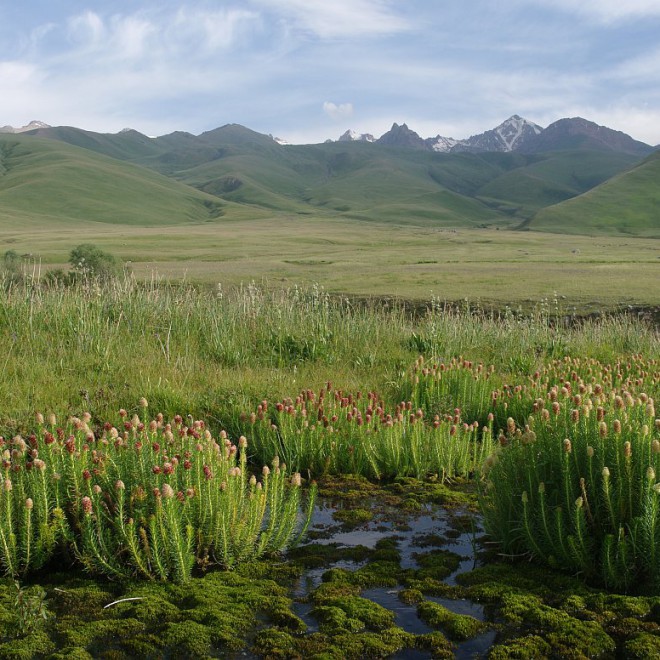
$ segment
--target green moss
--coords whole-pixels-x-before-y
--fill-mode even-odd
[[[333,514],[333,519],[347,526],[356,526],[371,521],[373,518],[373,512],[369,510],[359,508],[347,509],[336,510]]]
[[[0,644],[0,657],[3,658],[19,660],[30,660],[36,657],[44,656],[51,653],[57,648],[46,632],[41,630],[37,630],[32,632],[27,636],[11,640]]]
[[[597,607],[602,611],[611,611],[618,617],[646,617],[651,611],[651,605],[646,598],[638,597],[634,597],[617,594],[607,594],[598,599],[592,598],[590,604]]]
[[[85,648],[93,653],[95,649],[99,650],[119,644],[128,638],[144,631],[146,627],[144,623],[135,619],[100,619],[93,621],[80,621],[76,616],[71,615],[57,618],[56,629],[62,645]]]
[[[511,591],[501,594],[499,603],[498,612],[506,621],[514,623],[520,623],[526,620],[531,612],[542,606],[543,602],[539,596]]]
[[[568,593],[585,597],[590,597],[594,593],[581,581],[546,568],[524,563],[507,564],[507,563],[494,562],[469,572],[457,576],[457,582],[466,586],[486,585],[492,593],[507,591],[515,591],[535,594],[543,598],[557,599]]]
[[[258,632],[256,637],[252,651],[260,657],[269,658],[290,658],[299,655],[295,652],[296,642],[290,633],[274,628],[269,628]]]
[[[374,630],[379,630],[387,628],[393,624],[394,618],[393,612],[370,600],[356,596],[347,596],[326,601],[326,605],[336,607],[344,611],[350,619],[356,619],[362,622],[365,627]]]
[[[400,601],[404,603],[409,605],[416,604],[424,600],[422,592],[416,589],[407,588],[409,589],[404,589],[398,592],[398,597]]]
[[[572,615],[576,615],[584,612],[587,608],[587,604],[584,597],[573,594],[569,594],[560,605],[561,609]]]
[[[339,598],[346,596],[358,596],[361,590],[358,585],[342,580],[337,580],[329,582],[323,582],[315,589],[311,595],[311,599],[316,603],[322,603],[332,599]]]
[[[192,621],[187,621],[180,623],[167,623],[162,632],[163,645],[176,657],[187,658],[199,658],[208,657],[210,650],[212,639],[212,634],[208,627]]]
[[[541,637],[537,635],[529,635],[514,639],[507,643],[495,645],[489,652],[489,660],[505,660],[512,659],[527,660],[531,658],[538,660],[550,657],[552,652],[550,644]]]
[[[526,623],[538,628],[547,630],[543,636],[560,656],[568,658],[595,657],[615,652],[615,643],[596,622],[579,620],[562,611],[545,605],[542,605],[528,610],[526,617]]]
[[[119,603],[113,607],[112,613],[118,618],[133,618],[139,621],[149,624],[157,624],[166,621],[177,621],[181,619],[181,612],[178,607],[164,598],[161,594],[149,592],[145,592],[149,595],[141,596],[131,596],[143,598],[138,601],[130,601]],[[140,592],[131,592],[131,594]]]
[[[449,541],[450,535],[448,534],[441,536],[437,534],[421,534],[414,537],[412,545],[416,547],[424,548],[425,547],[441,547],[447,545]],[[455,538],[455,534],[453,532],[450,537]]]
[[[660,636],[646,633],[642,633],[634,636],[625,642],[624,647],[624,657],[632,659],[647,660],[651,658],[660,658]]]
[[[366,566],[353,571],[337,568],[330,569],[323,574],[323,581],[327,582],[340,581],[347,582],[357,585],[362,588],[367,588],[383,586],[397,586],[401,572],[398,562],[382,561],[369,562]]]
[[[295,565],[308,568],[313,568],[325,566],[338,561],[347,560],[359,562],[364,560],[371,556],[374,551],[361,545],[356,546],[344,547],[336,543],[325,544],[315,543],[311,543],[290,550],[287,557],[292,560]]]
[[[415,579],[416,572],[413,572],[412,575],[404,576],[403,582],[408,588],[416,590],[428,596],[437,596],[455,599],[465,598],[465,590],[461,587],[446,584],[445,582],[433,578]]]
[[[484,623],[468,615],[457,614],[439,604],[429,601],[424,601],[418,605],[417,612],[419,617],[429,625],[435,628],[441,628],[448,637],[453,640],[465,640],[473,637],[483,630],[486,626]]]
[[[402,501],[401,506],[402,509],[408,511],[413,511],[417,512],[422,510],[422,503],[416,499],[412,498],[407,498]]]
[[[269,619],[276,625],[282,628],[286,628],[294,632],[302,633],[306,631],[307,626],[303,620],[291,611],[289,607],[284,605],[282,605],[273,609],[269,612]]]
[[[378,486],[370,482],[364,477],[357,475],[343,475],[339,476],[331,476],[325,477],[319,487],[318,495],[322,497],[339,498],[349,500],[357,500],[365,498],[375,494],[379,490]]]
[[[416,647],[422,649],[429,650],[434,658],[445,659],[455,658],[452,644],[442,633],[438,631],[433,632],[418,636],[416,640]]]
[[[59,611],[64,611],[70,616],[79,620],[94,620],[101,616],[105,606],[117,599],[117,595],[99,584],[89,581],[82,582],[75,579],[71,585],[67,585],[65,589],[53,592],[52,603]]]
[[[268,561],[253,561],[251,562],[239,563],[234,572],[236,576],[244,577],[253,580],[271,580],[281,585],[287,586],[294,580],[301,576],[303,568],[299,564],[294,562]]]
[[[328,604],[315,607],[310,614],[315,617],[319,623],[319,628],[322,633],[335,634],[342,631],[347,631],[356,632],[365,628],[365,623],[358,618],[350,617],[343,608],[333,605]]]
[[[351,634],[343,633],[332,638],[332,646],[339,650],[340,655],[329,656],[349,659],[378,658],[387,658],[403,648],[415,646],[415,636],[393,626],[378,633],[365,632],[357,634]]]
[[[442,580],[449,575],[459,567],[461,559],[459,555],[446,550],[435,550],[425,553],[415,553],[413,556],[420,568],[415,573],[415,579],[422,580],[428,578],[432,578],[438,580]]]
[[[79,647],[65,647],[59,649],[57,652],[49,656],[50,660],[93,660],[93,656],[86,650]]]

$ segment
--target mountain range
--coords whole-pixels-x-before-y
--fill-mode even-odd
[[[465,139],[423,138],[402,123],[378,138],[346,132],[338,140],[314,145],[291,145],[234,123],[197,135],[179,131],[153,139],[128,128],[116,134],[102,134],[71,127],[51,127],[36,121],[20,129],[3,128],[0,137],[0,223],[30,218],[35,222],[53,222],[58,219],[157,225],[222,221],[236,217],[325,215],[397,224],[461,227],[492,226],[547,231],[660,236],[658,188],[660,153],[623,133],[577,118],[560,120],[544,128],[515,115],[493,129]]]
[[[352,131],[346,131],[338,141],[369,141],[387,145],[414,148],[444,153],[512,152],[535,153],[561,149],[582,148],[609,149],[640,156],[647,155],[653,151],[654,147],[634,139],[622,132],[613,130],[581,118],[561,119],[544,128],[518,115],[514,115],[496,127],[465,139],[439,136],[428,138],[422,138],[405,124],[399,125],[395,122],[389,131],[376,140],[369,134],[359,135]]]

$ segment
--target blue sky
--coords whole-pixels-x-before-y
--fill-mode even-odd
[[[484,131],[516,113],[544,126],[562,117],[580,116],[622,131],[651,144],[660,144],[660,0],[215,0],[88,0],[0,0],[0,125],[21,126],[36,118],[52,125],[71,125],[102,132],[115,132],[129,126],[151,136],[181,130],[197,133],[233,122],[301,144],[339,137],[347,128],[380,136],[395,122],[404,123],[424,137],[438,135],[461,138]]]

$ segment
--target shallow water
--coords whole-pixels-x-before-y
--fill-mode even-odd
[[[479,565],[475,540],[482,530],[476,515],[460,510],[451,512],[439,505],[427,504],[418,512],[407,513],[402,516],[401,511],[383,511],[376,502],[363,502],[362,506],[378,511],[373,520],[354,527],[348,528],[334,520],[333,515],[340,508],[323,499],[315,507],[309,531],[314,544],[337,544],[341,547],[364,546],[372,550],[381,539],[396,537],[402,568],[419,568],[414,555],[440,547],[461,556],[460,565],[443,581],[449,585],[456,585],[456,576]],[[395,625],[412,634],[425,634],[435,631],[417,616],[417,604],[406,604],[399,599],[398,594],[402,586],[364,589],[360,595],[394,612]],[[331,568],[355,570],[365,565],[366,561],[357,562],[343,559],[320,568],[307,569],[294,587],[294,612],[307,623],[309,633],[319,630],[318,622],[310,615],[313,605],[301,601],[321,583],[323,574]],[[495,641],[495,631],[489,630],[467,641],[455,644],[455,658],[483,658]],[[426,596],[426,600],[438,603],[455,613],[469,615],[484,622],[485,616],[482,605],[465,599],[455,600],[440,597]],[[391,657],[400,660],[411,660],[432,658],[431,652],[417,649],[404,649]],[[426,546],[422,545],[429,535],[434,535],[433,544]],[[457,524],[457,512],[463,525]]]

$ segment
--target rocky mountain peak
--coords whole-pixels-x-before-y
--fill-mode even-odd
[[[381,136],[376,142],[382,144],[389,146],[403,147],[421,149],[427,149],[428,147],[425,140],[420,137],[417,133],[413,131],[404,123],[400,126],[396,123],[393,123],[392,128],[386,133]]]
[[[21,127],[13,127],[9,125],[4,126],[0,128],[0,133],[20,133],[38,129],[43,128],[50,128],[50,125],[38,120],[33,120],[28,124]]]
[[[349,142],[358,141],[371,142],[375,142],[375,138],[372,134],[366,133],[360,134],[355,131],[349,129],[342,134],[338,139],[339,142]]]

